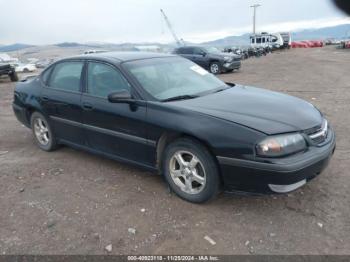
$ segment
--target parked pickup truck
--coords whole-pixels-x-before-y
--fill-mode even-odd
[[[16,72],[15,73],[15,68],[11,65],[7,63],[0,63],[0,76],[4,75],[8,75],[10,77],[11,81],[15,82],[18,81],[18,76]]]

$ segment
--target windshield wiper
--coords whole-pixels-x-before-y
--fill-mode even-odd
[[[227,85],[227,86],[220,88],[219,88],[213,91],[215,92],[212,93],[215,93],[223,91],[228,89],[232,87],[230,86]]]
[[[191,99],[199,97],[198,95],[181,95],[179,96],[171,97],[160,101],[164,102],[168,102],[171,101],[182,100]]]

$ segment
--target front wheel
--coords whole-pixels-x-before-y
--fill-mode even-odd
[[[40,113],[38,112],[34,112],[31,117],[31,126],[34,137],[37,144],[42,150],[47,151],[53,151],[57,146],[56,140],[54,136],[51,128],[48,122],[44,116]]]
[[[18,76],[16,72],[14,72],[9,75],[10,76],[10,80],[13,82],[17,82],[18,80]]]
[[[163,172],[166,180],[172,190],[180,197],[190,202],[199,203],[206,202],[215,196],[219,190],[220,180],[217,166],[210,152],[201,144],[191,139],[183,138],[176,141],[167,146],[163,163]]]
[[[220,65],[218,62],[215,62],[211,63],[209,68],[210,72],[210,73],[215,74],[220,74],[221,70]]]

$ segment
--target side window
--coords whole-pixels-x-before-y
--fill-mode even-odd
[[[195,55],[199,55],[203,54],[203,53],[202,49],[198,48],[193,48],[193,54]]]
[[[256,43],[260,44],[261,42],[261,38],[256,38]]]
[[[49,83],[49,87],[68,91],[79,92],[80,90],[80,83],[81,75],[84,63],[82,62],[78,62],[72,61],[70,62],[62,62],[58,64],[56,64],[51,75]]]
[[[118,70],[108,65],[94,62],[90,62],[88,66],[88,93],[92,95],[100,97],[107,98],[110,93],[121,90],[125,89],[126,90],[130,90],[130,86],[126,79],[124,78]]]
[[[256,43],[255,42],[255,38],[252,38],[251,41],[252,44]]]
[[[180,48],[179,51],[180,54],[192,54],[192,48],[186,47],[182,47],[184,48]]]

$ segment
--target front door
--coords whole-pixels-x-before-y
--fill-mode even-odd
[[[146,103],[142,102],[122,103],[112,103],[108,101],[108,95],[119,90],[127,90],[132,94],[133,88],[118,69],[111,65],[105,63],[90,61],[87,67],[87,71],[86,92],[82,95],[83,123],[85,132],[87,139],[87,145],[97,151],[118,157],[124,159],[142,163],[148,166],[152,160],[150,152],[151,148],[146,137],[146,132],[144,122],[146,118]]]

